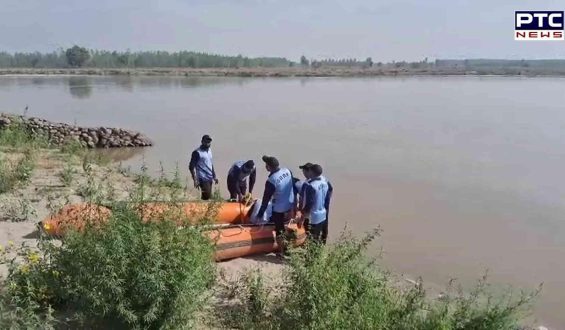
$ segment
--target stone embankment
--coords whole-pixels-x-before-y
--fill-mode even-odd
[[[50,142],[58,145],[62,145],[70,141],[77,141],[89,148],[111,148],[152,146],[153,144],[151,140],[138,132],[119,128],[97,127],[82,127],[61,123],[55,123],[39,118],[19,116],[0,113],[0,130],[18,125],[23,128],[34,134],[46,136]]]

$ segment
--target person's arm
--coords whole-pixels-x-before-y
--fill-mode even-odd
[[[192,152],[191,157],[189,164],[189,170],[191,174],[192,178],[195,183],[195,185],[197,181],[196,178],[195,168],[197,163],[198,162],[200,157],[199,153],[196,150]]]
[[[275,191],[275,186],[271,183],[267,181],[265,185],[265,186],[261,207],[257,215],[258,218],[262,218],[267,207],[269,202],[271,199]]]
[[[333,193],[333,187],[329,181],[327,182],[328,186],[328,191],[325,199],[324,206],[326,210],[326,212],[329,212],[330,201]]]
[[[292,177],[293,188],[293,192],[295,195],[299,193],[299,192],[296,186],[297,184],[300,180],[298,178],[294,177]]]
[[[307,185],[305,189],[305,195],[306,199],[303,211],[304,214],[309,214],[315,202],[315,198],[316,192],[314,188],[310,185]]]
[[[297,183],[301,181],[298,178],[294,177],[292,177],[293,190],[294,202],[293,209],[295,210],[299,210],[299,191],[297,187]]]
[[[256,178],[256,169],[254,168],[250,174],[249,177],[249,193],[251,194],[253,190],[255,184]]]
[[[214,165],[212,163],[212,172],[213,178],[216,184],[218,184],[218,180],[216,176]]]
[[[299,197],[300,197],[298,208],[302,211],[303,210],[305,205],[306,189],[308,185],[308,183],[307,182],[303,182],[301,189],[299,193]]]

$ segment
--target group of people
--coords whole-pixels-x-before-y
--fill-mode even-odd
[[[329,209],[333,188],[328,179],[322,175],[323,171],[322,167],[318,164],[309,163],[299,166],[304,176],[304,180],[297,179],[288,168],[281,167],[277,158],[270,156],[263,156],[262,160],[269,175],[266,181],[262,200],[258,203],[259,207],[254,214],[253,222],[265,220],[274,223],[277,242],[284,250],[285,242],[285,223],[292,218],[298,219],[298,225],[303,225],[310,238],[324,245],[328,235],[328,221]],[[211,147],[212,138],[208,135],[204,135],[198,148],[192,152],[189,168],[195,187],[201,191],[201,199],[206,200],[211,199],[213,183],[219,184],[214,168]],[[241,202],[247,193],[247,181],[249,181],[249,193],[252,193],[256,179],[256,168],[253,160],[243,160],[235,162],[230,168],[227,177],[227,185],[231,200]]]

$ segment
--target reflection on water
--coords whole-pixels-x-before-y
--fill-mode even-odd
[[[127,161],[135,157],[140,156],[145,152],[145,148],[118,148],[98,149],[95,151],[104,157],[106,157],[116,162],[120,162]]]
[[[68,80],[69,92],[73,97],[81,99],[90,97],[92,93],[92,88],[91,81],[88,77],[82,76],[75,77],[69,77]]]
[[[42,77],[35,77],[31,79],[31,83],[34,85],[39,86],[46,84],[46,79],[45,79]]]
[[[138,89],[155,88],[194,88],[207,87],[217,85],[235,85],[242,86],[251,81],[249,78],[197,77],[175,77],[157,76],[153,77],[141,76],[114,76],[110,77],[104,76],[79,76],[57,77],[31,76],[5,76],[0,78],[0,88],[6,89],[21,86],[29,86],[30,84],[41,89],[49,87],[67,85],[69,94],[74,98],[81,99],[88,99],[99,89],[107,90],[116,88],[121,91],[134,92]]]
[[[135,83],[136,80],[130,77],[125,76],[127,77],[117,77],[115,80],[116,86],[120,88],[121,90],[129,92],[133,92],[134,91]]]

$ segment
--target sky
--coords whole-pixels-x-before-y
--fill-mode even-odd
[[[0,51],[50,51],[76,44],[89,48],[116,50],[193,50],[230,55],[261,56],[281,56],[297,61],[302,54],[309,58],[360,58],[372,57],[373,61],[414,60],[444,58],[505,58],[514,59],[565,58],[565,41],[541,42],[521,42],[513,40],[514,10],[565,10],[565,0],[371,0],[164,0],[102,0],[92,1],[64,0],[0,0]]]

